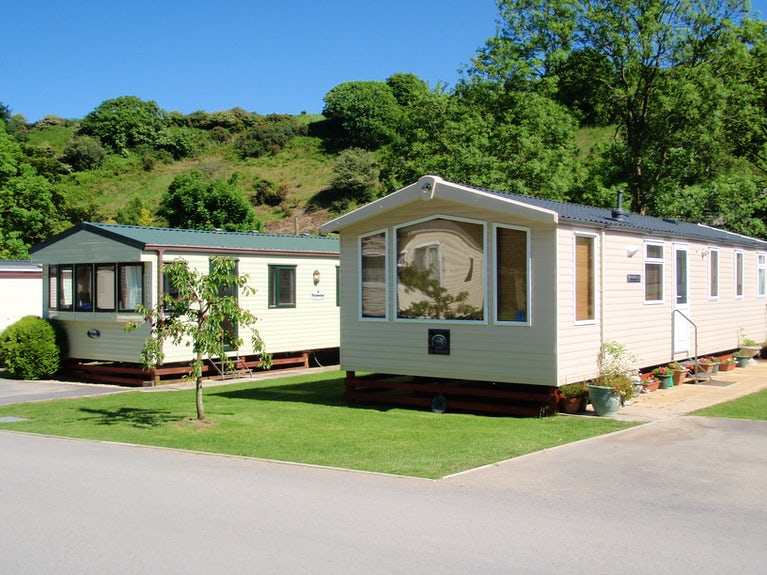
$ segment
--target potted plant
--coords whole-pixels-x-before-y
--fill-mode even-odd
[[[747,366],[749,361],[752,356],[749,352],[743,352],[743,350],[739,350],[739,351],[733,354],[733,358],[735,359],[737,367],[743,368]]]
[[[711,356],[699,358],[696,368],[696,373],[702,373],[714,375],[718,371],[718,367],[719,360],[718,360]]]
[[[588,384],[589,399],[597,415],[601,416],[614,417],[622,405],[633,396],[634,390],[633,380],[638,376],[638,372],[634,365],[636,361],[636,357],[629,353],[626,347],[614,341],[603,343],[598,361],[599,365],[599,374],[593,381]]]
[[[687,368],[683,366],[677,362],[672,362],[668,364],[668,368],[673,372],[672,380],[672,384],[677,386],[682,384],[687,376],[688,372]]]
[[[728,356],[720,359],[719,368],[719,372],[726,372],[730,371],[734,369],[736,365],[736,361],[733,356]]]
[[[580,383],[566,384],[559,388],[560,395],[559,408],[561,412],[573,414],[585,411],[588,400],[588,387],[586,383],[582,382]]]
[[[661,381],[655,377],[654,374],[650,374],[649,377],[642,380],[642,393],[648,393],[656,391],[659,387]]]
[[[739,333],[739,355],[748,355],[750,358],[761,352],[763,345],[750,338],[745,337],[743,328],[740,328]]]
[[[652,373],[655,378],[659,380],[659,389],[666,389],[674,385],[672,381],[673,375],[673,371],[667,366],[659,366],[654,369]]]

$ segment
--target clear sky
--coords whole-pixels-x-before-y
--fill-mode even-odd
[[[261,114],[278,113],[322,112],[324,95],[333,87],[346,81],[380,80],[398,72],[412,72],[433,86],[439,81],[453,87],[459,78],[459,71],[495,31],[497,12],[494,0],[190,0],[16,0],[3,5],[0,38],[0,101],[32,123],[49,114],[65,118],[82,118],[106,99],[129,95],[156,102],[163,109],[188,114],[198,110],[215,111],[238,107]],[[752,5],[767,18],[767,0],[755,0]]]

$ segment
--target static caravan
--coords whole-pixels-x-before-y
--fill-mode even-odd
[[[29,261],[5,260],[0,260],[0,332],[23,317],[29,315],[40,316],[42,312],[42,267]]]
[[[137,305],[154,306],[166,288],[161,266],[180,258],[204,273],[208,273],[211,256],[235,257],[238,273],[249,277],[248,285],[256,289],[254,295],[239,294],[240,304],[259,318],[256,327],[265,343],[265,351],[276,355],[275,363],[308,363],[309,352],[331,353],[339,347],[339,307],[337,295],[339,245],[337,238],[173,229],[94,223],[82,223],[35,246],[30,250],[33,261],[43,265],[43,314],[61,324],[67,336],[69,364],[83,370],[95,363],[103,373],[105,363],[112,363],[115,370],[125,373],[140,363],[140,351],[149,332],[148,325],[128,334],[124,329],[125,323],[138,318],[134,311]],[[191,357],[190,347],[165,344],[165,366],[187,362]],[[239,333],[245,344],[235,353],[242,358],[248,358],[250,333]],[[120,381],[120,376],[110,376],[110,381]]]
[[[341,366],[352,379],[355,371],[538,386],[553,388],[597,376],[597,359],[603,342],[623,343],[643,367],[736,349],[741,335],[759,341],[767,339],[767,242],[710,227],[673,220],[497,192],[452,183],[427,175],[415,183],[325,224],[321,231],[341,234]]]

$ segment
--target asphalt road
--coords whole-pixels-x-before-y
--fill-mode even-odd
[[[767,475],[767,423],[684,417],[676,418],[534,454],[437,481],[433,481],[170,450],[0,432],[1,473],[0,482],[0,574],[99,574],[180,573],[443,574],[688,573],[698,575],[763,574],[767,563],[767,500],[763,497]]]
[[[29,381],[8,379],[0,377],[0,405],[6,405],[18,403],[87,396],[130,391],[130,388],[108,385],[63,382],[57,381]]]

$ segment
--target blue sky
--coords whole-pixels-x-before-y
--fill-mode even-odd
[[[112,0],[22,0],[8,3],[2,10],[4,24],[0,41],[3,64],[0,73],[0,101],[32,123],[49,114],[67,118],[82,118],[105,100],[129,94],[157,102],[162,109],[188,114],[201,109],[210,112],[238,106],[256,113],[321,113],[324,95],[333,87],[345,81],[382,80],[397,72],[412,72],[433,86],[439,81],[453,87],[459,78],[459,70],[494,33],[497,12],[494,0],[298,0],[219,0],[215,1],[137,0],[116,2]],[[767,16],[767,0],[756,0],[752,6]]]

